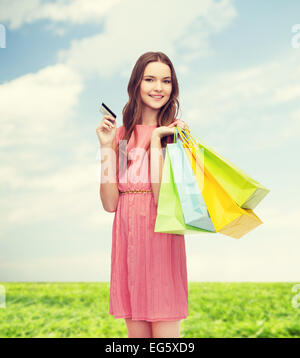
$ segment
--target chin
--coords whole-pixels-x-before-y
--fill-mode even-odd
[[[164,101],[160,103],[156,103],[156,104],[152,102],[148,103],[148,107],[149,106],[153,108],[160,108],[164,106],[167,102],[168,101]]]

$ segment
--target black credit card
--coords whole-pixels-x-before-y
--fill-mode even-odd
[[[107,106],[102,102],[100,109],[100,112],[104,115],[109,115],[114,117],[115,119],[116,117],[116,115],[110,110],[108,106]]]

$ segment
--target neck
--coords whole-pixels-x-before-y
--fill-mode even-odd
[[[157,117],[159,110],[160,109],[155,110],[151,108],[147,107],[144,106],[142,110],[142,116],[141,123],[139,124],[146,125],[156,125],[157,123]]]

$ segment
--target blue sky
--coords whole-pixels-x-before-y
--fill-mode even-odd
[[[127,85],[131,71],[138,57],[146,51],[163,51],[172,59],[178,77],[180,93],[181,119],[187,122],[194,134],[271,190],[255,211],[264,223],[239,240],[217,235],[186,236],[188,275],[190,281],[296,281],[300,278],[299,257],[299,187],[300,83],[300,47],[292,47],[292,25],[300,23],[300,5],[298,1],[191,1],[187,2],[166,0],[147,2],[143,0],[121,0],[99,1],[87,0],[53,1],[27,0],[23,2],[0,0],[0,23],[6,27],[6,48],[0,48],[0,60],[1,180],[0,281],[110,281],[111,228],[114,214],[103,211],[99,195],[100,171],[98,138],[94,132],[101,119],[98,107],[102,101],[109,105],[117,115],[117,126],[122,125],[122,110],[127,101]]]

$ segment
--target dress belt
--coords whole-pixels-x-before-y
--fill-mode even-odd
[[[152,190],[129,190],[127,191],[120,191],[120,194],[131,193],[141,193],[152,192]]]

